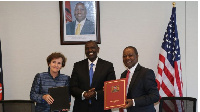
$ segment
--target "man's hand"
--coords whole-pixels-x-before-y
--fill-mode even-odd
[[[85,99],[89,99],[88,92],[86,92],[88,91],[84,92],[83,97],[84,95]]]
[[[97,96],[96,95],[95,88],[91,88],[93,89],[88,90],[88,94],[90,98],[93,97]]]
[[[133,100],[131,99],[127,99],[126,102],[126,106],[122,108],[128,108],[132,106],[133,106]]]
[[[95,88],[93,88],[91,89],[86,92],[84,92],[83,97],[84,95],[85,99],[89,99],[96,96]]]
[[[44,94],[42,98],[49,104],[52,104],[54,100],[49,94],[46,94],[45,96]]]

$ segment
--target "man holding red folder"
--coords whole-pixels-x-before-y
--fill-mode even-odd
[[[153,70],[143,67],[138,63],[138,53],[136,48],[131,46],[129,46],[125,48],[123,52],[123,62],[124,64],[128,69],[124,71],[121,75],[121,78],[127,78],[128,82],[127,87],[127,96],[126,105],[123,109],[121,108],[120,107],[120,112],[126,111],[129,112],[156,112],[156,111],[154,107],[154,103],[156,103],[159,99],[159,93],[157,88],[157,84],[155,80],[155,75],[153,71]]]

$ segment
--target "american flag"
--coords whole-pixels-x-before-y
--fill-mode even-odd
[[[3,80],[3,76],[2,63],[2,59],[1,46],[1,40],[0,42],[0,100],[4,100],[4,89]]]
[[[160,97],[182,97],[183,95],[182,91],[183,87],[182,76],[181,62],[180,57],[181,59],[180,53],[180,49],[178,35],[176,21],[176,7],[173,7],[172,10],[172,14],[165,33],[159,56],[159,60],[157,70],[158,68],[158,73],[156,77],[156,81],[158,86],[159,94],[160,92]],[[168,106],[170,107],[169,104]],[[176,111],[179,112],[181,111]],[[169,110],[168,112],[170,112]],[[178,107],[179,109],[179,106]]]

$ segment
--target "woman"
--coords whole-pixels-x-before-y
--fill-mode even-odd
[[[56,53],[54,53],[50,54],[47,58],[47,63],[49,67],[48,70],[48,72],[45,72],[36,74],[36,75],[32,84],[31,90],[30,93],[30,99],[36,102],[36,106],[35,108],[36,112],[50,112],[50,104],[52,104],[54,100],[48,93],[48,88],[63,86],[69,86],[70,77],[66,75],[60,73],[61,68],[65,66],[66,60],[65,56],[63,54],[54,52]],[[66,111],[68,109],[63,109],[63,111]],[[70,95],[69,98],[71,98]]]

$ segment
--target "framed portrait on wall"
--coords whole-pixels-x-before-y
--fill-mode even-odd
[[[97,1],[59,1],[60,13],[60,39],[61,45],[73,45],[84,44],[88,41],[91,40],[95,41],[99,44],[101,43],[100,34],[100,19],[99,2]]]

